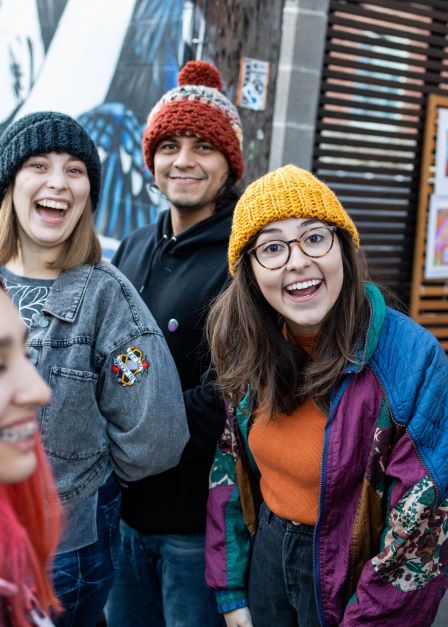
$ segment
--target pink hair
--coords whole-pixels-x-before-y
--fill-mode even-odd
[[[7,599],[12,624],[17,627],[29,627],[27,615],[26,596],[24,592],[26,587],[31,590],[42,611],[47,612],[51,609],[55,613],[60,611],[60,604],[55,596],[49,574],[51,570],[50,558],[55,552],[59,540],[60,520],[60,505],[51,471],[42,448],[40,438],[36,436],[36,448],[37,464],[34,473],[24,481],[18,483],[0,485],[0,576],[17,587],[19,594],[14,594]]]

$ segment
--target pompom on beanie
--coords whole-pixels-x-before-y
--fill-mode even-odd
[[[225,156],[236,181],[240,179],[244,170],[242,150],[243,135],[241,121],[236,108],[221,92],[223,86],[220,73],[214,65],[204,61],[189,61],[179,73],[178,86],[167,92],[154,107],[149,114],[143,136],[142,146],[144,159],[150,171],[154,174],[154,154],[159,143],[165,137],[171,135],[188,135],[199,137],[211,143]]]
[[[235,207],[228,250],[228,256],[230,273],[235,276],[237,269],[237,263],[249,242],[263,227],[272,222],[290,218],[314,218],[337,226],[350,234],[356,246],[359,247],[359,234],[352,220],[332,190],[323,182],[309,172],[292,165],[287,165],[263,176],[248,186]]]
[[[17,171],[28,158],[34,155],[50,152],[66,152],[80,159],[86,166],[90,183],[90,194],[93,211],[96,207],[99,199],[101,179],[101,165],[98,153],[94,143],[83,127],[75,120],[67,115],[57,112],[46,111],[31,113],[10,124],[0,138],[0,202],[6,190],[13,180]]]

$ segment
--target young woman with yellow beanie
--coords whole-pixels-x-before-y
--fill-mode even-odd
[[[403,627],[431,625],[447,583],[448,549],[448,362],[435,337],[404,315],[387,307],[379,289],[369,281],[356,227],[332,191],[312,174],[290,165],[270,173],[250,185],[236,206],[229,246],[229,263],[233,281],[211,310],[208,322],[209,340],[221,390],[228,401],[228,419],[212,465],[207,532],[207,582],[214,590],[228,627],[296,627],[369,625]]]

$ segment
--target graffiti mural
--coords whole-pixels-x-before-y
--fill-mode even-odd
[[[155,220],[164,202],[151,188],[151,176],[144,166],[141,151],[141,137],[147,114],[163,93],[175,85],[179,67],[182,63],[185,46],[183,35],[184,0],[121,0],[115,4],[107,0],[0,0],[0,133],[12,121],[32,111],[45,110],[60,110],[78,119],[93,137],[99,151],[103,168],[103,188],[96,216],[97,227],[103,238],[103,245],[111,246],[132,230]]]

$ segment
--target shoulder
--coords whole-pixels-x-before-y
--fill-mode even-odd
[[[156,224],[151,224],[136,230],[132,232],[122,240],[111,262],[117,266],[122,259],[130,254],[138,256],[141,252],[142,248],[146,250],[155,238],[156,230]]]
[[[127,319],[132,319],[138,328],[140,332],[154,332],[161,333],[151,313],[132,284],[119,269],[107,262],[105,263],[94,264],[88,283],[86,297],[90,303],[94,302],[98,309],[99,314],[107,312],[109,322],[113,326],[113,321],[123,322]]]
[[[448,361],[445,353],[436,338],[428,331],[404,314],[388,308],[376,350],[372,357],[372,364],[387,392],[395,413],[395,417],[401,424],[406,424],[416,412],[416,404],[427,416],[438,406],[446,402],[448,407]]]
[[[386,313],[380,336],[376,353],[376,358],[404,361],[412,361],[430,358],[434,352],[439,353],[441,349],[439,342],[431,333],[409,317],[403,313],[388,307]]]
[[[115,266],[108,262],[102,262],[92,266],[92,272],[90,278],[90,289],[103,291],[107,291],[110,295],[115,294],[119,296],[120,294],[127,299],[141,300],[139,295],[136,289],[125,275]]]

